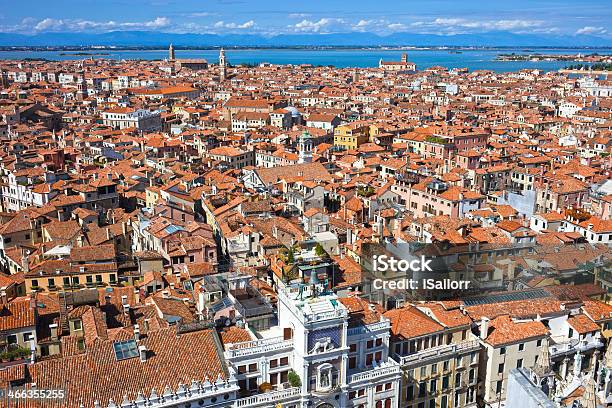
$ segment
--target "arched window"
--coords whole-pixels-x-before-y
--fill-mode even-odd
[[[334,369],[332,365],[328,363],[324,363],[317,368],[317,390],[321,391],[325,391],[329,390],[334,386],[333,381],[333,369]]]

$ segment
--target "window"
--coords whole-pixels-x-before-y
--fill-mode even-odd
[[[275,385],[278,384],[278,373],[273,373],[275,374],[270,374],[270,383],[271,385]]]
[[[455,374],[455,386],[460,386],[461,380],[461,372],[459,372]]]
[[[288,357],[284,357],[280,358],[280,366],[284,366],[288,365]]]
[[[270,368],[274,368],[278,367],[278,360],[276,359],[272,360],[271,359],[269,363],[270,367]]]
[[[436,406],[435,399],[430,399],[429,402],[429,408],[436,408]]]
[[[499,394],[502,392],[502,385],[503,381],[499,380],[501,381],[497,381],[496,386],[496,393]]]
[[[355,343],[349,345],[349,350],[352,354],[352,352],[356,352],[357,350],[357,344]]]
[[[523,364],[523,359],[518,359],[517,362],[517,368],[522,368]]]
[[[357,365],[357,362],[356,357],[350,357],[348,361],[348,368],[351,369],[355,369]]]
[[[437,364],[432,364],[431,367],[431,373],[433,374],[437,373]]]
[[[541,347],[542,343],[542,339],[539,339],[537,342],[537,347]]]
[[[367,348],[369,349],[374,347],[374,341],[372,340],[368,340],[367,343]]]
[[[440,408],[447,408],[448,402],[448,397],[447,395],[443,395],[441,399],[440,406]]]
[[[500,355],[504,355],[506,352],[506,347],[502,347],[500,350]]]
[[[425,396],[426,394],[426,383],[423,381],[419,383],[419,390],[418,397],[420,398]]]
[[[75,331],[79,331],[82,330],[82,321],[80,320],[74,320],[73,322],[73,326]]]
[[[525,350],[524,349],[524,343],[520,343],[522,344],[519,344],[518,350],[521,351]]]
[[[437,379],[432,379],[430,382],[430,392],[434,392],[437,391]]]
[[[257,363],[250,363],[248,367],[248,371],[251,373],[252,372],[256,372],[257,370]]]
[[[326,363],[318,367],[317,372],[317,390],[327,390],[331,389],[334,385],[332,374],[332,370],[333,366],[330,364]]]
[[[426,368],[427,367],[423,366],[421,367],[420,368],[420,377],[425,377],[426,375]]]
[[[443,377],[442,382],[442,389],[447,389],[449,386],[449,376],[447,375]]]
[[[31,283],[32,287],[38,287],[38,280],[32,280]]]
[[[23,333],[23,341],[26,342],[32,340],[30,339],[34,339],[32,337],[32,333],[30,332],[25,332],[27,333]]]
[[[414,388],[412,384],[408,384],[406,388],[406,400],[411,401],[414,397]]]
[[[500,363],[498,366],[498,374],[499,374],[503,373],[504,369],[504,363]]]

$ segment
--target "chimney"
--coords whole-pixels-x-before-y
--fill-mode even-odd
[[[29,250],[25,250],[23,253],[22,260],[22,266],[25,273],[29,272],[29,256],[30,252]]]
[[[111,233],[110,228],[106,228],[106,233],[107,241],[110,240],[111,240]]]
[[[138,288],[134,288],[134,300],[135,304],[140,304],[140,290]]]
[[[486,317],[482,317],[480,325],[480,338],[485,341],[488,335],[489,324],[490,320]]]
[[[53,323],[49,325],[49,326],[51,337],[52,340],[57,341],[58,339],[58,335],[57,331],[58,325],[55,323]]]
[[[7,294],[5,290],[7,288],[3,287],[0,293],[0,301],[2,306],[4,306],[8,303]]]
[[[169,292],[165,290],[163,291],[162,292],[162,298],[167,299],[169,299]]]
[[[121,297],[122,305],[124,306],[128,305],[127,295],[122,295]]]
[[[127,224],[126,222],[122,222],[122,233],[124,236],[127,235]]]
[[[140,345],[139,348],[140,361],[144,363],[147,359],[147,350],[146,346],[142,345]]]
[[[140,339],[140,329],[138,324],[135,324],[134,327],[134,337],[135,341],[139,341]]]

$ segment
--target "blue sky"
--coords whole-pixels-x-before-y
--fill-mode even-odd
[[[245,33],[269,35],[284,33],[329,33],[357,31],[384,34],[403,32],[449,34],[506,31],[519,33],[560,34],[568,35],[587,34],[610,38],[612,34],[612,11],[611,0],[509,0],[374,0],[356,0],[346,1],[324,0],[295,1],[261,0],[27,0],[11,3],[10,7],[0,10],[0,32],[33,33],[58,32],[101,32],[123,30],[142,30],[185,33]]]

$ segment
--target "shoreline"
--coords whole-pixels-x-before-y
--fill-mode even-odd
[[[361,46],[357,45],[351,46],[306,46],[201,46],[187,47],[175,46],[175,50],[190,51],[204,51],[219,50],[223,48],[227,50],[261,51],[287,50],[304,51],[329,51],[354,50],[403,51],[491,51],[516,50],[527,53],[536,50],[604,50],[612,52],[612,46],[600,47],[579,47],[535,46],[442,46]],[[52,51],[63,52],[96,51],[166,51],[168,47],[160,46],[46,46],[26,46],[0,45],[0,52],[48,52]]]

